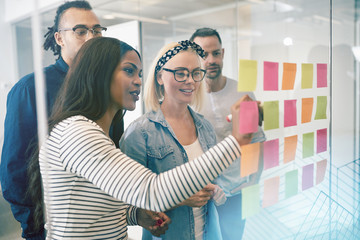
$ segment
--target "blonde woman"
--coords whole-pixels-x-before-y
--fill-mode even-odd
[[[154,61],[145,84],[145,102],[148,112],[130,125],[125,132],[119,144],[122,151],[132,158],[156,173],[162,173],[194,159],[216,144],[216,136],[213,128],[210,123],[197,113],[201,106],[204,89],[203,79],[206,71],[201,68],[200,57],[203,57],[203,50],[196,44],[187,40],[176,43],[170,43],[161,49]],[[201,190],[166,213],[172,219],[172,223],[165,234],[161,235],[161,239],[187,239],[191,240],[210,239],[221,239],[217,214],[211,198],[216,188],[214,184],[209,184]],[[152,239],[151,233],[144,229],[143,239]],[[186,191],[186,186],[180,186]]]

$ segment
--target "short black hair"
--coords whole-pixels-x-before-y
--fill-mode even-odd
[[[206,27],[198,29],[192,34],[192,35],[189,40],[193,42],[196,37],[203,37],[216,36],[218,39],[220,44],[222,44],[221,38],[218,32],[214,29]]]
[[[56,42],[54,36],[54,34],[58,31],[59,23],[64,12],[69,9],[71,8],[75,8],[88,10],[92,10],[91,6],[87,1],[83,0],[79,0],[75,1],[68,1],[58,7],[54,21],[54,25],[52,27],[48,27],[48,32],[44,35],[45,39],[44,45],[43,46],[45,50],[51,49],[54,53],[55,57],[58,54],[60,58],[61,52],[61,48]]]

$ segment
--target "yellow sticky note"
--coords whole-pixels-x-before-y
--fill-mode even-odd
[[[239,63],[239,73],[238,86],[238,90],[239,92],[246,91],[254,91],[256,90],[257,80],[257,61],[253,60],[240,60]]]
[[[309,64],[303,63],[302,66],[302,70],[301,87],[303,89],[308,89],[313,87],[313,64]]]
[[[248,176],[258,171],[259,164],[260,148],[260,143],[252,143],[254,144],[249,144],[241,146],[241,157],[240,176],[243,177]]]
[[[243,188],[242,191],[242,217],[243,219],[256,215],[260,210],[260,188],[259,184],[255,184],[248,187]]]
[[[279,101],[266,101],[263,106],[264,112],[264,130],[268,130],[275,129],[279,128]]]
[[[327,104],[327,96],[318,96],[317,99],[317,105],[315,117],[316,121],[318,119],[325,119],[327,118],[326,114]]]

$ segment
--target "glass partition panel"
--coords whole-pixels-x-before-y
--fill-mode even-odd
[[[136,25],[133,30],[120,30],[136,41],[136,48],[141,52],[144,72],[144,84],[151,63],[161,47],[170,42],[188,39],[197,28],[210,27],[219,31],[225,53],[222,74],[239,82],[236,91],[251,91],[261,103],[264,110],[263,128],[266,138],[259,153],[257,170],[262,173],[259,181],[242,189],[241,202],[242,216],[230,216],[234,218],[242,218],[246,221],[243,239],[357,239],[360,233],[359,213],[360,209],[360,168],[359,151],[360,121],[359,98],[360,41],[359,0],[218,0],[91,0],[92,7],[103,25],[112,29],[119,27]],[[14,69],[19,78],[33,71],[32,28],[28,15],[7,25],[12,25],[15,67],[4,61],[5,68]],[[41,15],[43,34],[53,23],[55,8],[47,8]],[[144,106],[138,104],[135,113],[126,115],[127,124],[144,113]],[[44,51],[43,66],[51,65],[55,59],[51,52]],[[141,228],[130,229],[129,239],[141,239]],[[7,82],[1,81],[0,90],[6,91],[19,79],[12,79]],[[247,166],[243,164],[247,159],[243,155],[241,169],[245,172]],[[109,30],[109,36],[118,36],[122,40],[122,34],[112,35]],[[246,173],[239,172],[238,176],[247,177]],[[5,110],[5,100],[0,108]]]

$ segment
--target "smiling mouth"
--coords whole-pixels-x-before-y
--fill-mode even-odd
[[[180,89],[180,91],[187,93],[191,93],[195,90],[191,89]]]
[[[218,67],[210,67],[206,69],[209,71],[215,71],[219,69]]]
[[[138,96],[140,94],[140,90],[134,90],[136,91],[131,91],[130,94],[134,96]]]

